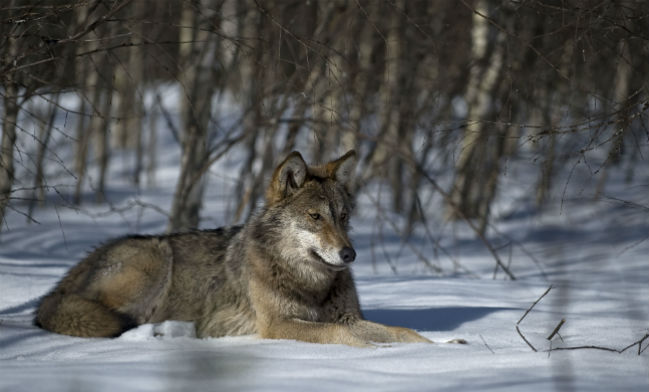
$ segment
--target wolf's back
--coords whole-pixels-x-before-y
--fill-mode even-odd
[[[201,315],[205,300],[210,294],[217,295],[223,282],[225,256],[228,246],[241,227],[233,227],[157,236],[130,236],[117,239],[99,247],[72,268],[50,293],[43,297],[37,309],[35,324],[57,333],[79,336],[115,336],[139,324],[170,319],[193,321]]]

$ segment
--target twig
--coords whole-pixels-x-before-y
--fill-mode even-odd
[[[589,345],[584,346],[561,347],[552,348],[546,351],[557,351],[568,350],[589,349],[593,349],[607,351],[613,352],[620,353],[620,350],[619,350],[612,348],[607,347],[590,345]]]
[[[520,330],[517,324],[516,326],[516,331],[517,331],[519,335],[530,348],[535,352],[539,351],[525,338],[525,337]]]
[[[123,206],[116,206],[111,203],[107,203],[110,207],[108,210],[96,213],[85,213],[89,216],[94,217],[102,217],[111,215],[114,213],[120,214],[129,210],[137,206],[144,208],[149,208],[157,212],[166,217],[170,217],[169,216],[168,212],[156,205],[151,203],[144,202],[138,199],[135,199],[128,202]]]
[[[110,10],[104,15],[98,18],[94,21],[83,28],[83,29],[72,36],[62,40],[58,41],[59,44],[73,41],[77,40],[81,38],[96,28],[100,23],[104,22],[110,18],[131,2],[133,0],[125,0]]]
[[[532,304],[518,321],[515,325],[519,325],[526,316],[535,306],[544,296],[548,294],[548,292],[552,289],[552,285],[550,285],[546,291]]]
[[[415,246],[408,241],[407,235],[404,234],[394,222],[387,217],[382,209],[378,200],[368,193],[368,198],[375,204],[378,213],[381,218],[389,223],[392,228],[396,234],[400,236],[402,243],[408,246],[413,253],[421,260],[424,265],[433,271],[437,273],[441,273],[443,269],[433,264],[424,256],[422,252],[418,250]]]
[[[557,334],[559,330],[563,325],[565,323],[565,319],[563,317],[560,322],[558,324],[554,329],[551,334],[547,337],[547,340],[552,340],[552,339],[556,333]]]
[[[629,345],[621,349],[617,349],[609,347],[590,345],[578,346],[562,347],[550,348],[547,352],[555,351],[570,350],[587,349],[591,349],[600,350],[619,353],[620,354],[624,352],[633,346],[638,345],[638,355],[642,354],[647,347],[641,349],[642,344],[645,340],[649,339],[649,332],[641,338]]]
[[[639,204],[628,200],[624,200],[610,196],[605,195],[604,198],[621,203],[623,206],[638,209],[643,212],[649,212],[649,207],[644,205]]]
[[[415,169],[432,185],[435,190],[441,194],[448,204],[461,219],[465,221],[483,243],[494,258],[497,264],[508,276],[512,280],[516,280],[516,278],[510,270],[501,260],[496,251],[484,235],[476,226],[461,210],[452,200],[449,194],[431,177],[428,174],[420,165],[411,158],[403,156],[405,160],[408,159]]]
[[[548,294],[548,292],[552,289],[552,285],[550,286],[549,286],[547,290],[530,306],[516,324],[516,331],[517,331],[519,335],[524,341],[534,352],[538,351],[525,337],[520,330],[518,326],[527,315],[544,296]]]
[[[485,340],[481,334],[479,334],[479,336],[483,342],[486,348],[493,354],[495,354],[494,350],[492,350]]]
[[[512,37],[516,38],[524,45],[532,51],[555,71],[558,76],[567,81],[571,79],[564,74],[558,66],[551,62],[549,58],[542,53],[542,52],[529,42],[523,42],[518,36],[511,32],[506,28],[497,23],[495,20],[486,15],[467,3],[465,0],[460,1],[470,10],[474,13],[478,15],[489,23],[508,37]]]
[[[516,278],[509,268],[501,260],[497,252],[486,237],[480,230],[463,212],[452,200],[449,193],[444,190],[424,169],[422,165],[411,156],[402,152],[398,147],[394,151],[417,172],[426,180],[430,183],[435,190],[443,197],[449,207],[453,209],[454,213],[469,226],[491,254],[496,262],[497,266],[501,268],[511,280],[516,280]],[[464,126],[456,128],[459,129],[464,127]]]
[[[546,281],[549,280],[547,275],[542,266],[543,263],[535,257],[533,253],[528,250],[521,242],[513,238],[505,233],[501,231],[492,223],[488,223],[489,228],[494,232],[516,246],[518,248],[536,265],[540,272],[543,277]],[[509,262],[508,265],[509,268]]]
[[[627,346],[621,350],[620,349],[620,353],[621,353],[632,347],[637,344],[638,346],[638,355],[640,355],[647,347],[641,350],[642,343],[649,338],[649,332],[642,337],[642,338],[635,342]]]

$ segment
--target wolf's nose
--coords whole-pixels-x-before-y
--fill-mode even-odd
[[[344,262],[346,263],[350,263],[354,261],[356,256],[356,253],[354,249],[350,247],[344,247],[339,253],[339,255]]]

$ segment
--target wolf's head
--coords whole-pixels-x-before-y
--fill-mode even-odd
[[[356,254],[348,237],[349,219],[353,206],[353,200],[350,193],[350,185],[356,164],[356,153],[352,150],[338,159],[319,166],[308,166],[298,152],[293,152],[282,162],[276,168],[266,192],[266,207],[257,225],[264,233],[257,231],[257,238],[262,237],[268,247],[277,251],[282,259],[297,263],[304,268],[320,270],[324,269],[336,271],[345,269],[355,259]]]

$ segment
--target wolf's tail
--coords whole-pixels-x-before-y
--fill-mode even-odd
[[[99,302],[85,298],[76,294],[63,294],[55,292],[45,296],[39,305],[34,322],[39,327],[61,334],[83,337],[113,337],[118,336],[125,331],[136,326],[136,322],[128,316],[110,309]]]

